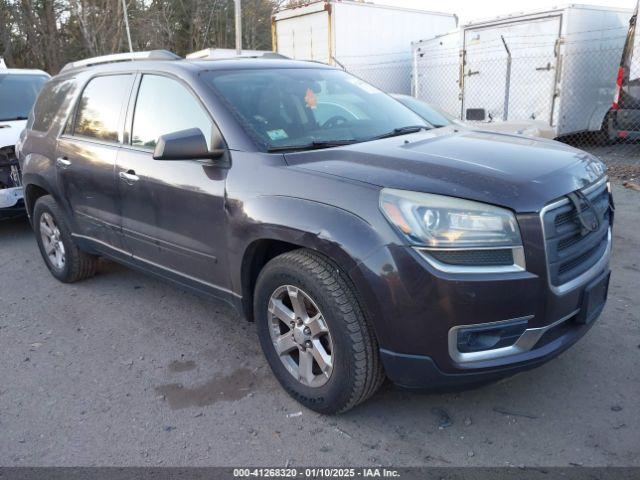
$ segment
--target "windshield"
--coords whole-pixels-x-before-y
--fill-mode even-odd
[[[314,148],[366,141],[379,137],[414,132],[422,127],[431,128],[424,120],[403,105],[374,87],[340,70],[311,68],[307,69],[272,69],[208,72],[203,76],[240,120],[246,132],[269,150]]]
[[[424,102],[413,97],[402,95],[398,95],[394,97],[431,124],[436,127],[444,127],[458,122],[455,118],[431,105]]]
[[[0,121],[22,120],[26,120],[31,110],[41,88],[48,79],[47,77],[40,75],[6,74],[0,74]]]

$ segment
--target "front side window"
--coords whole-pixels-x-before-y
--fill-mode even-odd
[[[332,142],[360,142],[391,134],[398,129],[420,126],[431,127],[422,118],[400,103],[369,84],[340,70],[313,68],[303,69],[277,69],[214,71],[206,72],[203,77],[236,116],[247,133],[268,149],[293,148]]]
[[[4,74],[0,73],[0,121],[26,120],[27,119],[41,89],[48,79],[46,76],[40,75],[12,74]]]
[[[111,75],[94,78],[88,83],[83,92],[78,105],[73,133],[76,136],[85,137],[110,142],[118,142],[118,134],[120,123],[120,117],[123,104],[129,95],[133,75]]]
[[[185,87],[175,80],[166,77],[155,75],[144,75],[141,82],[134,113],[131,141],[132,145],[150,149],[154,148],[160,136],[166,134],[193,128],[197,128],[201,130],[207,141],[207,145],[211,148],[211,143],[213,124],[209,116],[198,101]]]

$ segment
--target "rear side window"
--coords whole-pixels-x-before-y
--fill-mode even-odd
[[[75,79],[68,79],[63,81],[51,82],[45,85],[40,94],[34,108],[28,127],[33,130],[41,132],[47,132],[58,112],[75,85]]]
[[[183,85],[176,81],[166,77],[155,75],[144,75],[141,82],[135,109],[132,131],[132,145],[151,149],[155,147],[158,139],[161,135],[198,127],[204,135],[210,149],[213,126],[212,120],[197,99]]]
[[[78,104],[73,132],[75,136],[85,137],[110,142],[118,142],[118,133],[120,125],[120,119],[123,103],[129,96],[132,79],[132,75],[112,75],[110,76],[96,77],[89,82],[85,88]]]

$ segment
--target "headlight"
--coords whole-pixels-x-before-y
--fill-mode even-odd
[[[390,189],[383,189],[380,198],[380,207],[385,216],[405,237],[413,245],[436,249],[512,248],[521,246],[522,242],[517,222],[513,213],[509,210],[486,204],[445,196]]]
[[[513,213],[506,209],[487,204],[439,195],[389,189],[383,189],[380,196],[380,207],[384,215],[429,263],[435,268],[450,273],[495,273],[520,272],[526,269],[524,251],[517,222]]]

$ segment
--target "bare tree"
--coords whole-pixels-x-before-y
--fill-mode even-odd
[[[66,62],[82,58],[127,50],[121,0],[0,0],[0,54],[13,66],[40,68],[55,74]],[[234,48],[234,9],[233,0],[127,0],[127,4],[134,48],[139,50],[158,49],[164,48],[183,55],[195,50],[211,47]],[[274,9],[282,4],[284,0],[243,0],[243,44],[246,49],[271,49],[271,16]]]

